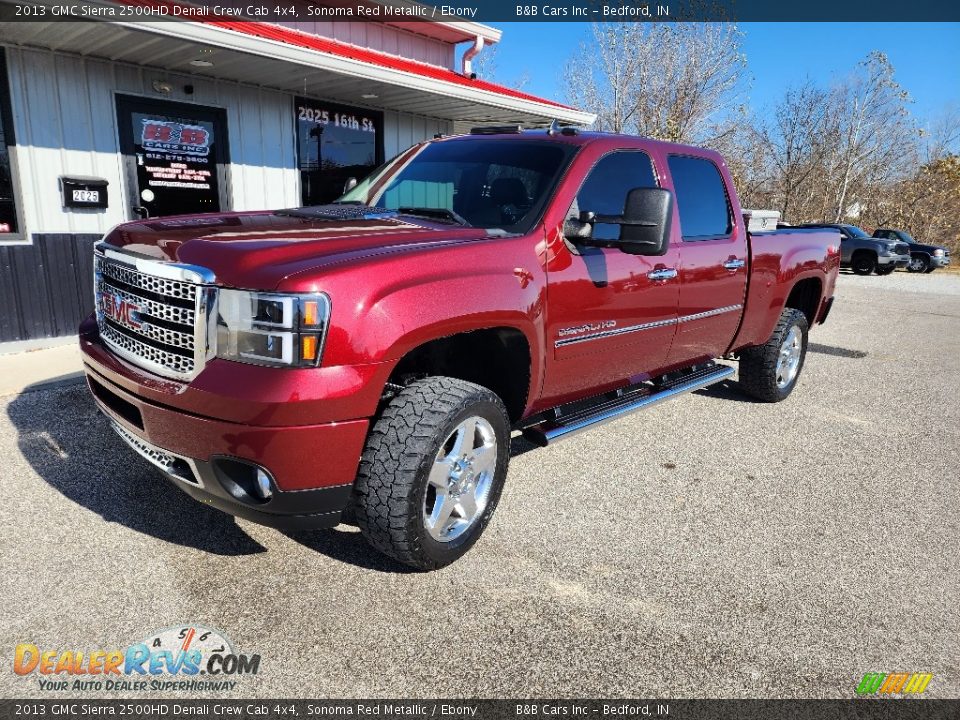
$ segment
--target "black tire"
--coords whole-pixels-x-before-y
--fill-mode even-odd
[[[807,350],[809,325],[806,317],[800,310],[785,308],[771,336],[764,345],[748,348],[740,353],[739,366],[739,384],[747,394],[763,402],[779,402],[788,397],[795,387],[802,371]],[[799,363],[791,380],[782,387],[778,383],[778,363],[780,359],[781,349],[793,328],[797,328],[800,338]]]
[[[889,275],[893,273],[895,269],[895,265],[889,264],[890,265],[882,266],[878,265],[875,271],[878,276],[884,276]]]
[[[875,256],[868,252],[859,252],[854,254],[851,263],[851,269],[856,274],[864,276],[869,275],[874,272],[877,264]]]
[[[937,268],[932,267],[928,267],[924,272],[924,274],[929,274],[933,272]]]
[[[907,266],[908,272],[919,273],[924,273],[929,271],[930,267],[930,262],[927,256],[920,254],[916,254],[911,257],[911,263]]]
[[[357,523],[366,539],[376,550],[419,570],[433,570],[452,563],[468,551],[481,535],[497,505],[507,472],[510,447],[510,423],[506,409],[498,396],[482,386],[448,377],[431,377],[411,382],[390,401],[371,430],[362,455],[354,491],[354,510]],[[424,505],[428,490],[428,476],[442,446],[463,421],[472,416],[486,420],[493,429],[497,452],[495,469],[484,509],[457,539],[442,542],[429,535],[424,518]]]

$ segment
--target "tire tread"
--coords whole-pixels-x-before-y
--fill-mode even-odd
[[[377,550],[403,563],[422,570],[434,569],[445,564],[429,557],[421,546],[416,524],[422,520],[417,512],[411,512],[410,507],[419,490],[420,471],[424,463],[432,460],[447,419],[478,402],[489,402],[496,405],[506,419],[507,414],[502,402],[493,392],[481,386],[454,378],[434,376],[414,381],[405,387],[386,405],[370,432],[360,462],[354,489],[354,510],[357,523],[368,542]]]
[[[789,395],[799,378],[799,373],[785,395],[776,385],[776,370],[781,345],[788,330],[793,324],[800,324],[805,338],[808,330],[808,322],[803,312],[792,308],[784,308],[772,334],[765,344],[748,348],[740,352],[739,369],[739,384],[748,395],[764,402],[777,402]]]

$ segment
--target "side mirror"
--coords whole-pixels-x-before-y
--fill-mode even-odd
[[[673,196],[670,191],[660,188],[645,188],[633,188],[627,194],[623,214],[618,216],[602,215],[582,211],[579,220],[568,219],[564,226],[564,234],[575,243],[579,238],[581,243],[606,247],[616,247],[627,254],[654,256],[664,255],[669,247],[673,210]],[[617,241],[599,241],[591,239],[592,228],[595,223],[620,225],[620,233]],[[568,234],[568,228],[574,230],[573,224],[587,227],[576,234]]]
[[[358,182],[356,177],[350,176],[346,181],[343,188],[343,194],[345,194],[357,186]]]
[[[665,254],[669,245],[673,211],[673,196],[670,191],[659,188],[636,188],[628,192],[621,224],[620,238],[621,250],[630,254],[659,256]]]

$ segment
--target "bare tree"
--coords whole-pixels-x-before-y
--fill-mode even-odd
[[[499,45],[493,45],[485,48],[473,61],[473,70],[480,79],[504,84],[521,91],[530,81],[530,73],[525,68],[520,75],[509,81],[501,81],[498,76],[499,72],[498,53]]]
[[[907,168],[904,150],[916,140],[917,133],[910,120],[907,104],[910,100],[908,93],[894,80],[894,69],[884,53],[874,50],[861,62],[855,75],[847,82],[836,87],[830,96],[830,105],[838,121],[837,127],[832,129],[836,144],[829,175],[834,187],[833,215],[836,223],[844,219],[854,194],[870,186],[892,181],[903,175]]]
[[[723,127],[724,116],[738,106],[744,86],[746,62],[741,50],[741,34],[734,24],[723,23],[595,23],[592,27],[592,41],[584,44],[568,62],[564,72],[567,98],[573,103],[597,114],[596,129],[630,133],[679,142],[707,142],[731,130]]]
[[[930,127],[921,130],[921,136],[924,141],[925,163],[934,163],[951,154],[957,154],[960,149],[960,105],[953,103],[944,108],[938,116],[931,122]]]
[[[827,93],[808,80],[804,84],[786,91],[782,100],[773,112],[771,122],[757,129],[757,139],[765,148],[770,164],[769,170],[772,175],[773,204],[780,210],[782,217],[803,217],[811,212],[810,202],[811,180],[817,180],[817,188],[813,192],[814,196],[822,192],[821,177],[824,162],[830,152],[828,102]]]

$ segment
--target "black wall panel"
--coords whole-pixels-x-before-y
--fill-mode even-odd
[[[0,246],[0,342],[65,336],[75,334],[80,321],[93,311],[92,272],[93,245],[102,236],[90,234],[51,234],[33,234],[33,244]]]

